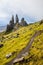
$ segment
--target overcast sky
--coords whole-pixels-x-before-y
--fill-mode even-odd
[[[42,19],[43,19],[43,0],[0,0],[0,25],[3,24],[3,25],[8,23],[11,18],[12,14],[14,14],[14,17],[17,13],[20,19],[21,19],[23,16],[28,23],[31,22],[38,21]]]

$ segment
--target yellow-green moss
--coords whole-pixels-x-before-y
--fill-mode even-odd
[[[0,37],[0,41],[1,40],[3,41],[2,42],[0,42],[0,44],[4,44],[5,45],[1,48],[0,49],[0,65],[3,65],[11,60],[15,57],[16,57],[19,52],[25,47],[26,47],[27,43],[29,42],[31,38],[34,34],[35,32],[39,30],[43,30],[43,24],[41,25],[38,24],[40,23],[35,23],[30,25],[29,25],[25,27],[21,27],[17,30],[14,32],[14,31],[10,33],[5,35],[4,33],[3,37],[4,36],[5,39],[2,40],[2,37],[1,38],[2,34]],[[30,53],[26,58],[30,57],[32,55],[34,55],[33,59],[31,58],[31,61],[25,64],[24,62],[23,65],[42,65],[43,59],[41,58],[43,55],[43,34],[42,34],[40,35],[34,39],[34,41],[32,45],[30,49]],[[15,56],[11,56],[11,58],[7,59],[6,60],[6,55],[13,52],[14,51],[17,53],[13,55]],[[13,38],[13,36],[14,36],[18,35],[16,34],[19,33],[19,36],[17,38]],[[38,59],[37,60],[37,62],[34,61],[34,58]],[[33,45],[35,47],[32,48]],[[37,40],[40,39],[39,41]],[[18,63],[18,65],[19,65],[19,64]]]

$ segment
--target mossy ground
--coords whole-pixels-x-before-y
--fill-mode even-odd
[[[0,36],[0,44],[3,44],[4,46],[2,48],[0,48],[0,65],[5,65],[5,64],[17,56],[17,55],[22,49],[25,48],[28,42],[30,41],[31,38],[37,30],[38,31],[38,30],[43,30],[43,24],[40,25],[39,22],[38,23],[34,23],[34,24],[29,25],[25,27],[22,27],[17,30],[15,32],[14,31],[10,33],[5,35],[5,34],[0,34],[1,36]],[[23,62],[22,64],[19,63],[15,65],[22,65],[23,64],[23,65],[43,65],[43,33],[35,38],[34,41],[31,47],[29,52],[29,55],[28,56],[26,56],[26,60],[28,58],[30,59],[29,62],[26,63],[26,62]],[[7,60],[6,55],[15,51],[15,54],[9,58]],[[16,37],[18,33],[19,34],[18,37]],[[4,36],[4,38],[1,37]],[[32,56],[32,57],[31,57]],[[31,58],[30,57],[31,57]]]

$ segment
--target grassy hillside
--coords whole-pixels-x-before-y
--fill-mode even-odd
[[[43,24],[40,24],[38,21],[37,23],[31,24],[25,27],[22,27],[17,30],[14,32],[14,31],[10,33],[5,35],[6,34],[0,34],[0,44],[3,44],[3,46],[4,47],[0,48],[0,65],[6,65],[7,61],[8,62],[17,56],[21,50],[25,48],[27,44],[30,40],[33,35],[34,35],[36,31],[41,30],[43,30]],[[43,65],[43,32],[42,34],[38,36],[35,38],[33,43],[29,51],[28,57],[27,55],[25,58],[26,59],[30,61],[24,62],[22,64],[18,63],[15,65],[23,65],[21,64],[26,65]],[[7,59],[6,56],[7,55],[11,53],[12,53],[15,52],[11,57]]]

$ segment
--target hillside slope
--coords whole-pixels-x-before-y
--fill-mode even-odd
[[[4,47],[0,48],[0,65],[6,65],[6,63],[7,63],[18,55],[20,51],[24,49],[27,45],[31,38],[35,33],[36,31],[43,30],[43,22],[41,25],[38,21],[37,23],[31,24],[25,27],[22,27],[17,30],[14,32],[14,31],[9,34],[4,35],[1,37],[0,38],[0,44],[3,44],[3,46]],[[36,65],[34,64],[39,65],[43,65],[43,33],[41,34],[35,38],[33,43],[29,51],[28,57],[27,55],[25,58],[26,59],[30,61],[25,62],[27,61],[23,62],[21,63],[23,64],[18,63],[15,65],[23,65],[21,64],[26,65]],[[7,58],[6,59],[6,55],[10,55],[8,54],[12,53],[11,57]]]

